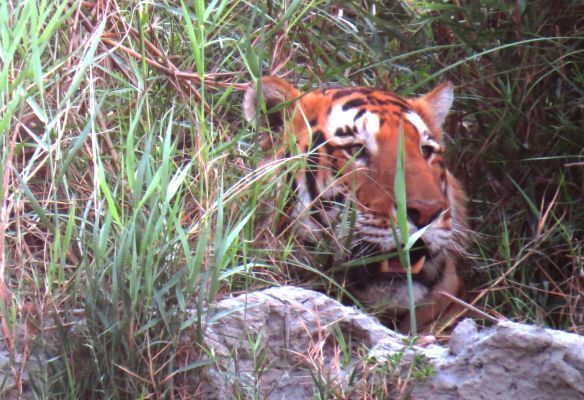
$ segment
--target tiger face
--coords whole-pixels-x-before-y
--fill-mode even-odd
[[[414,295],[419,326],[430,323],[449,307],[449,301],[437,293],[441,290],[456,296],[462,288],[457,271],[457,256],[464,247],[465,197],[460,185],[446,168],[443,157],[444,147],[441,127],[452,104],[454,90],[449,82],[443,83],[424,96],[408,99],[387,92],[366,87],[323,89],[302,93],[284,80],[272,76],[261,79],[262,97],[267,110],[277,110],[262,117],[271,130],[293,138],[301,151],[307,154],[307,167],[293,178],[296,193],[288,218],[301,228],[296,230],[306,241],[315,242],[322,240],[323,231],[330,233],[343,246],[349,261],[363,260],[362,265],[345,269],[343,278],[348,287],[363,304],[379,311],[382,320],[398,321],[398,329],[407,330],[409,323],[406,311],[408,302],[405,273],[397,256],[397,247],[403,245],[397,228],[397,214],[394,191],[399,135],[403,131],[408,227],[410,236],[420,230],[424,231],[410,255],[414,284]],[[244,99],[244,114],[248,121],[255,120],[260,99],[253,83],[247,90]],[[355,208],[355,220],[350,234],[351,242],[346,244],[347,234],[336,228],[340,217],[348,202]],[[283,152],[275,151],[281,157]]]

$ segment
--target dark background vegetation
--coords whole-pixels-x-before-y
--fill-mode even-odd
[[[473,238],[465,271],[469,302],[493,315],[579,333],[584,331],[583,289],[584,171],[584,8],[579,1],[261,1],[163,2],[138,3],[120,0],[87,2],[11,1],[0,3],[2,179],[0,226],[0,286],[4,349],[11,354],[24,351],[23,363],[36,364],[34,349],[43,349],[56,355],[41,365],[34,387],[15,384],[17,392],[35,391],[40,398],[187,398],[194,396],[188,380],[213,362],[213,356],[198,346],[207,322],[217,317],[208,306],[224,295],[287,282],[283,264],[296,262],[293,247],[277,238],[279,252],[253,245],[260,229],[256,205],[272,193],[285,167],[253,174],[260,162],[256,132],[242,121],[240,106],[244,84],[266,73],[283,76],[306,90],[327,83],[378,86],[407,96],[424,93],[444,79],[456,84],[456,101],[446,125],[449,166],[468,191]],[[19,379],[21,371],[12,367],[10,375]]]

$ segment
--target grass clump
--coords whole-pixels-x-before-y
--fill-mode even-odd
[[[200,347],[207,323],[215,318],[212,305],[221,296],[291,280],[284,264],[307,266],[292,244],[273,235],[273,225],[257,216],[257,210],[295,161],[260,168],[258,134],[241,122],[241,92],[245,83],[264,74],[285,74],[305,88],[328,82],[389,87],[403,94],[423,92],[438,81],[449,79],[457,85],[458,101],[448,122],[449,164],[469,192],[476,239],[468,261],[470,302],[492,314],[582,333],[583,216],[582,65],[582,9],[576,1],[498,2],[444,2],[318,1],[243,2],[237,1],[74,2],[11,0],[0,3],[0,139],[1,143],[0,282],[2,334],[6,352],[29,354],[32,349],[45,347],[57,356],[41,362],[37,381],[24,386],[20,368],[11,368],[2,390],[48,398],[187,398],[193,394],[185,379],[212,361]],[[265,248],[253,245],[260,233],[267,238]],[[25,365],[39,361],[25,356],[20,362]]]

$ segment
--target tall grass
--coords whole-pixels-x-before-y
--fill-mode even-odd
[[[274,2],[213,1],[175,2],[72,2],[20,0],[0,2],[0,128],[1,152],[0,279],[2,337],[13,364],[0,391],[46,398],[196,398],[192,379],[214,360],[200,345],[208,322],[222,317],[213,313],[213,302],[225,295],[292,281],[291,265],[318,270],[318,264],[307,265],[290,238],[274,237],[274,222],[257,211],[267,206],[273,216],[283,213],[283,204],[268,200],[298,158],[261,167],[257,132],[241,122],[241,91],[245,83],[267,73],[281,74],[306,89],[327,82],[381,86],[405,94],[422,93],[446,78],[458,85],[455,111],[448,120],[449,166],[465,185],[470,196],[475,242],[468,264],[469,300],[489,312],[582,333],[583,216],[582,61],[582,8],[572,1],[503,2],[336,2],[298,0]],[[34,383],[22,384],[20,364],[37,367]],[[52,357],[37,360],[39,347]]]

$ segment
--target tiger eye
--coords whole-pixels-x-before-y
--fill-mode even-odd
[[[421,145],[421,149],[423,157],[426,159],[430,158],[431,155],[435,153],[435,149],[431,146],[427,145],[423,145],[422,147]]]

